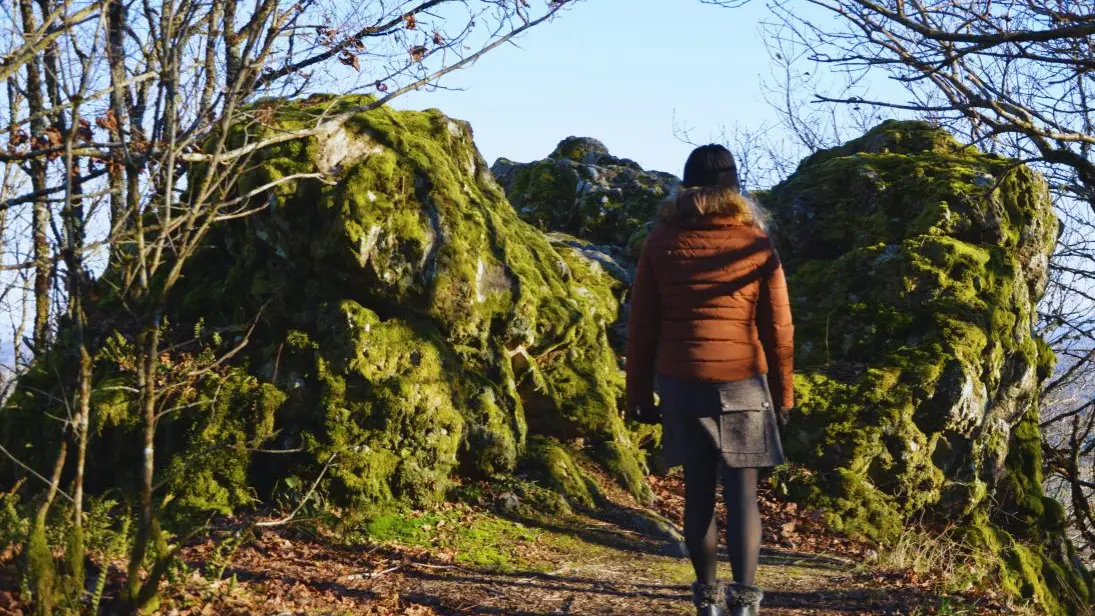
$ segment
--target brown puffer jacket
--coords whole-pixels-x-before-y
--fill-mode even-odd
[[[696,205],[696,191],[685,191],[645,241],[633,286],[627,349],[627,395],[629,408],[653,405],[653,382],[656,373],[677,379],[719,382],[736,381],[767,373],[775,404],[785,408],[793,407],[793,325],[784,271],[770,237],[755,220],[754,207],[737,192],[722,191],[714,196],[718,203]]]

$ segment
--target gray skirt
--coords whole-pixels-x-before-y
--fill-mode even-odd
[[[771,395],[764,375],[735,382],[710,382],[678,380],[659,375],[657,381],[663,425],[663,456],[666,464],[671,467],[705,456],[713,458],[719,456],[728,467],[768,467],[780,464],[784,461],[777,420]]]

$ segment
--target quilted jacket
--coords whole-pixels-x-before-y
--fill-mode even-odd
[[[793,407],[793,324],[784,271],[771,239],[760,223],[752,223],[754,209],[746,198],[735,192],[726,194],[716,214],[676,215],[664,218],[647,238],[640,257],[632,291],[627,348],[627,402],[630,408],[653,405],[653,384],[656,373],[676,379],[729,383],[766,373],[775,405],[785,408]],[[678,198],[676,211],[687,211]]]

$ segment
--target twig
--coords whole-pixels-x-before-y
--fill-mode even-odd
[[[436,565],[425,563],[416,562],[412,562],[411,565],[415,567],[427,568],[428,569],[449,570],[462,569],[462,567],[455,565]]]
[[[38,473],[30,467],[22,462],[1,445],[0,446],[0,451],[10,459],[14,463],[25,470],[33,476],[53,488],[53,482]],[[58,487],[55,487],[56,492],[62,496],[70,502],[74,502],[74,499],[64,491]]]
[[[269,527],[280,526],[291,522],[315,492],[319,484],[337,455],[337,451],[329,457],[321,471],[302,500],[292,512],[287,516],[279,520],[258,522],[254,525],[258,527]]]
[[[216,164],[223,164],[276,144],[316,135],[343,124],[352,117],[381,107],[397,97],[422,87],[439,78],[472,64],[494,49],[506,43],[526,31],[550,19],[558,11],[557,7],[536,20],[516,28],[478,51],[449,66],[434,72],[429,75],[397,89],[371,103],[357,107],[333,116],[328,120],[310,129],[289,132],[238,148],[231,151],[213,154],[185,153],[178,155],[178,160],[185,162],[210,162]]]
[[[350,574],[338,577],[338,581],[347,581],[363,579],[368,579],[372,580],[396,571],[402,568],[402,565],[398,565],[376,572],[369,572]]]

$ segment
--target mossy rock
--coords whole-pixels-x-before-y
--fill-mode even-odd
[[[600,141],[594,138],[570,136],[559,143],[556,148],[548,157],[554,159],[567,159],[578,163],[591,164],[597,164],[605,157],[609,157],[609,152],[606,146]]]
[[[581,466],[575,461],[570,451],[555,439],[538,436],[530,439],[527,451],[522,462],[522,468],[544,485],[554,490],[564,498],[565,508],[593,509],[600,498],[600,489],[595,480],[582,470]]]
[[[1036,419],[1038,387],[1053,368],[1052,351],[1032,333],[1036,304],[1042,295],[1058,228],[1044,179],[1029,167],[961,145],[947,133],[926,123],[888,121],[854,141],[805,159],[790,178],[757,197],[772,212],[772,226],[787,270],[796,320],[796,410],[782,437],[789,459],[804,471],[779,473],[785,490],[823,509],[831,524],[849,533],[884,541],[894,538],[909,519],[966,520],[991,519],[992,531],[1002,537],[998,549],[1026,562],[1045,562],[1075,572],[1072,562],[1055,554],[1043,537],[1064,541],[1059,512],[1042,493],[1040,438]],[[1046,576],[1039,566],[1015,565],[1008,574],[1022,578],[1023,595],[1040,597],[1052,612],[1064,611],[1066,603],[1048,599],[1058,594],[1088,595],[1076,575]]]
[[[655,217],[664,201],[671,196],[679,184],[679,179],[670,174],[656,171],[645,171],[635,161],[613,157],[601,142],[587,137],[569,137],[562,141],[548,158],[528,163],[518,163],[502,158],[494,163],[492,170],[512,203],[523,219],[544,230],[564,233],[595,244],[614,247],[633,259],[642,243],[631,239]]]
[[[234,189],[238,195],[280,181],[255,197],[253,205],[267,205],[254,215],[218,224],[183,271],[182,282],[169,299],[164,344],[191,339],[198,324],[208,330],[244,332],[255,322],[247,347],[231,360],[233,392],[186,413],[159,452],[168,472],[202,453],[202,445],[224,448],[226,457],[207,462],[174,499],[200,510],[199,494],[208,497],[207,509],[221,511],[277,495],[290,476],[310,481],[326,468],[321,492],[333,501],[350,505],[403,501],[422,504],[443,497],[456,474],[485,478],[513,473],[533,436],[585,443],[586,453],[639,499],[650,500],[642,454],[617,409],[623,394],[623,374],[608,331],[618,321],[623,284],[585,251],[558,243],[519,218],[475,147],[469,126],[435,111],[411,112],[382,107],[327,126],[311,136],[272,145],[254,153]],[[96,447],[129,442],[140,425],[130,388],[135,380],[111,354],[96,357]],[[371,98],[318,96],[302,101],[262,100],[264,122],[235,125],[228,139],[238,147],[369,104]],[[63,388],[43,369],[30,376],[0,415],[1,441],[18,444],[43,430],[44,397]],[[129,456],[93,449],[91,466],[125,458],[120,468],[139,468]],[[128,329],[103,334],[129,346]],[[48,474],[48,445],[34,464]],[[225,336],[217,352],[234,347],[233,336]],[[288,179],[300,173],[325,176]],[[99,487],[113,486],[105,475]]]
[[[175,369],[186,376],[172,380],[171,389],[162,395],[155,449],[160,464],[155,481],[165,515],[172,521],[201,522],[211,514],[228,515],[242,507],[255,505],[259,501],[252,483],[253,450],[274,439],[277,412],[287,398],[281,390],[249,373],[245,366],[230,366],[211,370],[212,356],[199,363],[187,354],[170,354],[165,360],[165,371]],[[142,463],[140,407],[136,398],[131,346],[119,333],[109,338],[95,357],[95,376],[91,398],[90,438],[85,481],[88,494],[133,494],[140,482]],[[74,374],[61,346],[50,352],[19,382],[19,386],[0,412],[0,443],[40,473],[53,467],[63,434],[50,417],[59,402],[58,393],[72,390],[73,383],[58,376]],[[18,477],[23,470],[0,463],[0,473],[5,481]],[[63,479],[67,484],[75,471],[74,456],[69,455]]]

